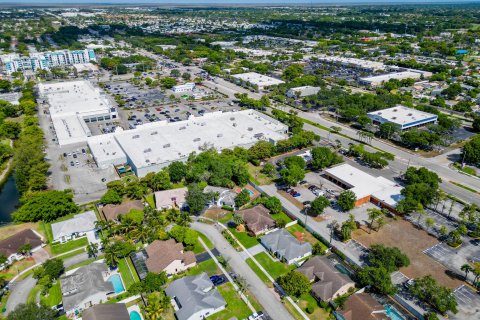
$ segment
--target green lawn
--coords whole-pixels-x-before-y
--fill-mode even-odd
[[[291,265],[289,266],[281,262],[272,260],[267,253],[262,252],[254,256],[255,258],[270,275],[275,279],[281,276],[294,269],[296,265]],[[246,260],[250,267],[255,266],[255,268],[252,268],[262,280],[266,279],[266,276],[261,277],[257,272],[263,273],[258,268],[250,258]]]
[[[257,238],[251,236],[246,232],[239,232],[234,228],[228,228],[239,241],[242,245],[246,247],[247,249],[259,244],[259,242]]]
[[[252,312],[246,305],[234,289],[231,283],[228,282],[217,287],[219,292],[227,303],[226,309],[218,313],[214,314],[207,318],[213,320],[219,320],[235,318],[238,319],[244,319],[248,317]]]
[[[75,249],[88,245],[88,241],[86,237],[82,237],[84,238],[81,238],[69,241],[63,244],[55,244],[51,245],[51,247],[52,253],[56,255],[62,253],[74,250]]]
[[[145,197],[146,202],[148,203],[151,208],[156,208],[154,197],[153,193],[146,196]]]
[[[60,282],[58,279],[57,281],[49,290],[49,294],[47,297],[41,296],[41,301],[43,301],[47,306],[51,307],[59,304],[62,300],[62,295],[60,286]]]
[[[64,260],[65,260],[72,257],[80,254],[84,252],[85,252],[85,250],[84,248],[80,248],[80,249],[74,251],[67,254],[65,254],[59,257],[59,259]]]
[[[27,299],[27,302],[32,302],[36,303],[36,299],[37,295],[41,290],[41,286],[39,285],[37,285],[33,287],[33,288],[30,292]]]
[[[273,214],[269,215],[277,222],[281,220],[285,221],[287,223],[291,222],[292,220],[291,218],[287,216],[284,212],[280,212],[282,213]]]
[[[203,234],[197,231],[199,238],[201,238],[205,243],[210,250],[212,250],[214,247],[213,243]],[[205,249],[198,239],[192,251],[196,254],[202,253],[205,252]]]
[[[128,288],[135,282],[135,278],[132,274],[137,272],[133,269],[131,274],[129,269],[127,263],[128,262],[124,259],[122,259],[121,259],[118,264],[119,271],[121,275],[126,289],[128,290]],[[131,259],[129,258],[125,258],[127,259]]]
[[[204,272],[205,272],[210,275],[212,275],[220,273],[220,270],[216,264],[213,260],[214,259],[210,259],[199,263],[194,267],[187,270],[186,275],[189,276],[198,275]]]

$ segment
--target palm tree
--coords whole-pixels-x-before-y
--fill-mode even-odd
[[[149,238],[151,229],[142,225],[141,225],[134,229],[128,234],[128,238],[144,242]]]
[[[244,222],[243,218],[238,214],[234,213],[236,214],[233,214],[232,220],[237,226],[243,224]]]
[[[109,267],[114,267],[118,264],[119,258],[116,251],[114,246],[110,244],[104,249],[105,259],[105,261]]]
[[[383,216],[383,212],[379,209],[375,208],[369,208],[371,209],[367,209],[368,216],[370,220],[369,226],[370,230],[369,234],[373,229],[373,225],[374,221],[382,216]]]
[[[435,207],[436,212],[438,207],[438,206],[441,201],[442,203],[446,199],[446,195],[447,196],[445,192],[439,189],[436,195],[436,199],[437,201]],[[443,214],[443,209],[442,212]]]
[[[161,302],[159,298],[152,294],[148,296],[146,305],[143,309],[147,320],[158,320],[162,319],[161,314],[163,313],[164,309]]]
[[[93,257],[95,258],[97,257],[98,249],[98,244],[96,243],[91,243],[87,245],[87,253],[89,257]]]
[[[463,264],[461,267],[461,270],[465,272],[465,281],[467,281],[467,277],[469,272],[474,271],[473,267],[471,265],[467,264]]]
[[[427,230],[428,232],[435,223],[435,220],[433,218],[429,217],[428,218],[427,217],[425,221],[427,228]]]

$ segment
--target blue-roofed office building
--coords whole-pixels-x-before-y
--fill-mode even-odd
[[[423,126],[429,124],[435,124],[438,119],[438,115],[432,114],[403,106],[398,104],[397,106],[390,108],[371,112],[367,114],[374,124],[392,123],[398,126],[402,131],[416,127]]]

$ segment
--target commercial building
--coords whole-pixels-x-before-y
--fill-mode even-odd
[[[415,80],[423,78],[427,78],[432,75],[430,72],[417,70],[410,70],[402,71],[380,75],[378,75],[367,77],[363,77],[359,79],[360,84],[368,86],[375,87],[380,86],[392,79],[398,80],[411,79],[415,79]]]
[[[243,110],[235,112],[217,112],[207,113],[203,116],[197,117],[191,115],[188,120],[176,122],[159,121],[138,126],[134,129],[126,131],[118,130],[114,133],[97,137],[91,137],[87,139],[88,145],[96,162],[99,167],[124,164],[125,160],[140,178],[151,172],[157,172],[174,161],[185,161],[192,152],[200,152],[212,148],[220,151],[224,149],[231,149],[237,146],[247,148],[262,140],[274,143],[288,138],[287,133],[288,127],[282,123],[268,116],[254,110]]]
[[[187,83],[180,85],[176,85],[172,87],[172,91],[175,93],[177,93],[192,92],[195,88],[195,83]]]
[[[254,72],[250,72],[246,73],[236,74],[232,76],[240,82],[241,81],[248,83],[252,85],[258,86],[258,89],[263,90],[275,85],[278,85],[284,83],[284,81],[271,77],[267,76]]]
[[[0,57],[5,73],[9,75],[14,72],[20,71],[21,72],[30,71],[35,72],[39,69],[48,70],[53,67],[62,66],[73,66],[79,64],[85,64],[91,61],[96,61],[96,56],[93,49],[86,49],[82,50],[60,50],[51,52],[37,53],[32,53],[27,57],[14,54],[8,55],[4,55]]]
[[[397,105],[397,106],[390,108],[371,112],[367,114],[374,124],[391,123],[396,125],[401,131],[415,127],[422,126],[428,124],[433,124],[437,122],[438,116],[436,115],[410,108],[401,105]]]
[[[360,206],[366,203],[371,202],[381,207],[394,211],[397,204],[402,198],[401,191],[403,188],[399,185],[383,177],[374,177],[348,164],[342,164],[325,170],[325,175],[327,179],[339,185],[343,188],[352,191],[356,197],[356,206]]]
[[[89,81],[81,81],[76,81],[56,83],[40,83],[38,86],[40,98],[49,105],[49,111],[55,130],[59,145],[62,146],[86,142],[91,133],[86,123],[114,119],[118,117],[117,109],[111,103],[108,98],[99,88],[95,88]]]
[[[306,86],[302,86],[304,87],[297,87],[289,89],[286,94],[288,98],[293,98],[309,96],[317,94],[320,90],[320,87]]]
[[[381,62],[372,61],[355,58],[342,57],[336,56],[332,56],[320,55],[315,58],[319,61],[336,65],[355,69],[366,72],[373,72],[383,70],[387,67]]]

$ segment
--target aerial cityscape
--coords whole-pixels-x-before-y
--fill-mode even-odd
[[[281,1],[122,1],[20,0],[0,3],[0,320],[444,320],[480,320],[480,1]]]

